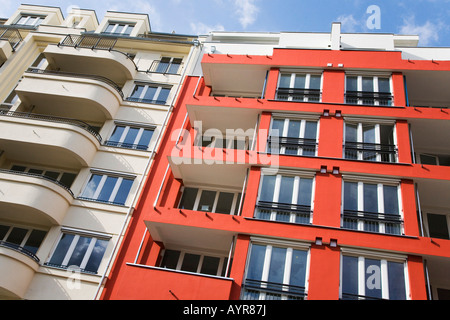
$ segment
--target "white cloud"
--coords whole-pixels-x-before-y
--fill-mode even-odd
[[[442,28],[442,24],[438,22],[439,23],[435,23],[428,21],[422,25],[416,25],[414,16],[407,19],[404,19],[404,23],[400,28],[400,33],[402,34],[415,35],[419,35],[419,40],[421,45],[429,45],[433,42],[437,42],[439,39],[439,32]]]
[[[257,15],[259,11],[259,7],[255,4],[256,0],[234,0],[234,4],[236,8],[236,14],[238,15],[240,24],[244,29],[248,26],[255,22]]]
[[[191,22],[190,24],[191,30],[193,34],[203,35],[208,33],[211,31],[224,31],[225,29],[223,25],[219,24],[217,24],[213,26],[204,24],[205,23],[199,22],[195,23]]]
[[[337,18],[337,22],[341,22],[342,30],[344,32],[353,33],[357,32],[359,26],[360,27],[361,26],[361,22],[354,18],[355,17],[351,14],[347,15],[342,15]]]

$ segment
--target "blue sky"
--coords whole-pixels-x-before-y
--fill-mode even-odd
[[[211,30],[222,31],[260,31],[275,32],[286,31],[309,32],[330,32],[332,22],[341,21],[343,32],[372,32],[402,34],[418,34],[420,38],[419,46],[443,46],[450,47],[450,0],[403,0],[397,1],[375,0],[216,0],[133,0],[129,1],[119,0],[66,0],[62,1],[46,0],[0,0],[0,17],[9,17],[21,3],[46,5],[60,7],[66,17],[68,8],[73,6],[96,11],[99,21],[107,10],[116,11],[147,13],[150,18],[152,30],[156,32],[172,32],[188,34],[203,34]],[[366,22],[374,12],[367,13],[367,9],[373,4],[380,9],[379,19],[380,23],[380,28],[369,29]]]

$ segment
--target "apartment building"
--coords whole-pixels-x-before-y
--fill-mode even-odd
[[[195,36],[152,32],[148,15],[108,11],[100,21],[93,10],[74,8],[65,18],[60,8],[22,4],[12,16],[0,21],[0,232],[0,299],[96,299],[108,273],[131,217],[142,186],[152,165],[161,137],[164,132],[183,78],[195,61],[197,41]]]
[[[388,299],[408,300],[449,299],[450,288],[449,197],[445,195],[450,188],[449,110],[450,48],[418,48],[418,36],[385,34],[343,34],[337,22],[328,33],[252,33],[214,32],[200,38],[203,56],[194,73],[186,78],[162,143],[112,271],[102,291],[102,299],[227,300],[281,299],[336,300]]]

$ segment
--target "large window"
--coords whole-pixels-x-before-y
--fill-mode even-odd
[[[127,100],[131,101],[148,103],[159,104],[163,105],[167,103],[167,99],[171,90],[170,87],[161,85],[153,84],[136,84],[131,94],[127,99]]]
[[[110,146],[126,148],[141,150],[147,150],[154,131],[154,127],[142,127],[133,125],[123,124],[117,124],[115,127],[113,132],[110,137],[105,143],[106,145]]]
[[[64,231],[61,235],[59,241],[46,265],[63,268],[76,267],[80,269],[81,271],[91,273],[97,273],[100,264],[108,244],[109,238],[105,236],[82,234],[70,231]]]
[[[232,191],[218,190],[213,190],[191,187],[184,187],[183,194],[179,206],[180,209],[194,210],[201,211],[225,214],[238,215],[239,206],[241,199],[241,193]]]
[[[371,76],[351,75],[346,76],[346,103],[350,104],[369,105],[373,105],[388,106],[392,105],[392,99],[390,77],[388,76]]]
[[[224,276],[227,269],[228,257],[217,255],[211,255],[207,253],[179,250],[166,249],[161,263],[160,267],[165,268],[189,272],[218,276]]]
[[[395,133],[395,124],[389,124],[367,123],[362,123],[347,121],[344,128],[344,135],[345,139],[344,144],[344,158],[370,161],[389,162],[397,162],[397,155]]]
[[[28,173],[28,174],[37,176],[41,176],[47,179],[54,181],[63,186],[70,189],[71,185],[72,185],[77,175],[76,173],[66,172],[62,172],[59,170],[39,168],[25,166],[19,165],[14,165],[11,167],[11,171]]]
[[[272,120],[270,134],[268,141],[268,153],[276,153],[288,155],[292,155],[315,156],[317,151],[318,121],[316,120],[308,120],[292,118],[288,118],[274,117]],[[274,145],[275,142],[278,146]]]
[[[307,224],[311,223],[312,217],[313,191],[313,187],[314,181],[313,177],[309,176],[278,174],[277,175],[263,174],[261,180],[258,199],[255,214],[255,218],[260,219],[296,223],[302,223]]]
[[[35,256],[47,233],[46,231],[35,229],[27,228],[29,227],[12,226],[0,224],[0,245],[2,245],[24,253],[28,255],[37,260]]]
[[[306,296],[306,281],[308,265],[308,249],[303,247],[276,245],[260,243],[252,243],[250,249],[249,261],[247,266],[245,280],[241,298],[245,300],[257,300],[304,299]]]
[[[386,258],[374,256],[343,253],[341,263],[341,299],[346,300],[371,300],[378,299],[401,300],[407,300],[406,264],[406,259],[390,257]]]
[[[102,202],[121,205],[124,205],[129,194],[134,178],[119,175],[99,173],[100,172],[93,172],[90,177],[89,180],[82,193],[80,199],[92,200]]]
[[[182,58],[164,57],[162,57],[161,60],[153,62],[151,68],[150,66],[149,72],[163,73],[166,74],[178,74],[182,60]]]
[[[45,17],[46,16],[34,15],[22,14],[15,24],[18,25],[29,26],[36,27],[38,26],[44,21]]]
[[[279,81],[277,91],[276,99],[279,100],[293,101],[304,102],[319,102],[321,99],[321,74],[303,73],[287,73],[283,72],[280,74]]]
[[[103,33],[119,35],[130,35],[134,27],[134,24],[130,23],[110,22],[106,28],[103,32]]]
[[[343,182],[343,204],[342,227],[355,230],[393,234],[402,234],[402,220],[400,200],[400,185],[396,183],[361,182],[361,181],[348,180]]]

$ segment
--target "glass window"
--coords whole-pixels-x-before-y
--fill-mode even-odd
[[[321,90],[321,75],[316,74],[304,73],[281,73],[279,78],[279,82],[277,91],[277,95],[276,99],[280,100],[309,102],[316,102],[320,101],[321,97],[320,88]]]
[[[124,205],[128,196],[130,190],[133,183],[133,179],[116,176],[111,176],[99,174],[92,174],[88,182],[81,195],[81,199],[87,199],[116,204]]]
[[[161,265],[161,267],[166,268],[172,269],[176,269],[180,255],[180,251],[174,250],[170,250],[166,249],[164,255]]]
[[[215,211],[217,213],[230,214],[232,207],[235,194],[226,192],[220,192]]]
[[[110,22],[104,31],[103,33],[107,33],[121,35],[130,35],[134,27],[134,24],[126,23],[118,23]]]
[[[182,271],[195,272],[197,272],[197,270],[200,260],[200,255],[196,254],[186,253],[184,255],[183,262],[181,268]]]
[[[36,27],[40,25],[45,18],[44,16],[30,15],[21,15],[21,16],[17,22],[14,24],[19,25],[23,25]]]
[[[154,132],[154,129],[148,128],[138,127],[126,125],[117,125],[115,128],[108,141],[105,142],[106,145],[111,146],[127,148],[141,150],[147,150],[152,136]]]
[[[21,248],[26,250],[25,253],[30,252],[28,253],[36,254],[45,237],[47,233],[46,231],[12,226],[0,225],[0,242],[4,241],[6,245],[11,244],[13,248]]]
[[[240,199],[240,194],[236,193],[202,189],[189,187],[185,187],[180,201],[179,208],[184,209],[202,211],[226,214],[236,214]]]
[[[190,188],[186,187],[183,192],[183,195],[180,204],[179,208],[184,209],[192,210],[194,209],[194,205],[197,197],[198,192],[198,188]]]
[[[148,103],[159,104],[166,104],[170,93],[170,87],[160,85],[156,84],[136,84],[131,94],[128,98],[128,100],[132,101]]]
[[[449,239],[449,231],[447,221],[447,215],[427,213],[427,217],[429,232],[429,236],[431,237],[443,239]]]
[[[212,212],[213,207],[216,195],[216,192],[214,191],[202,190],[200,201],[198,208],[199,211],[207,211]]]
[[[392,103],[392,98],[390,81],[390,77],[368,76],[346,76],[346,103],[352,104],[373,105],[379,105],[390,106]]]
[[[182,61],[183,60],[179,58],[163,57],[162,57],[160,61],[158,63],[155,72],[162,73],[177,74]]]

